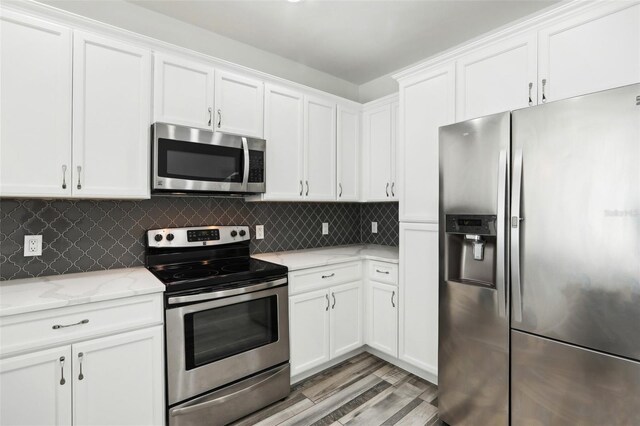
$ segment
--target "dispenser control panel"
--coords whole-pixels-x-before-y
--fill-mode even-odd
[[[446,214],[446,233],[459,234],[488,235],[496,235],[496,225],[497,215],[454,215]]]

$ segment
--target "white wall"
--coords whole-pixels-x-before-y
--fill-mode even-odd
[[[247,67],[359,102],[359,87],[355,84],[285,58],[169,17],[122,0],[38,0],[38,2],[124,29]]]

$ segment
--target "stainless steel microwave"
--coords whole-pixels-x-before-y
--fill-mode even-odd
[[[152,127],[151,189],[152,193],[215,193],[248,194],[265,192],[265,167],[266,141],[262,140],[164,123],[154,123]]]

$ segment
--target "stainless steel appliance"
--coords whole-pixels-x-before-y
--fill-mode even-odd
[[[228,193],[237,194],[265,192],[265,164],[266,142],[262,140],[163,123],[155,123],[152,128],[153,138],[152,148],[151,185],[152,193]]]
[[[441,419],[450,424],[525,424],[566,425],[637,424],[640,401],[640,179],[640,85],[638,84],[455,124],[440,128],[440,304],[439,407]]]
[[[254,259],[249,256],[250,230],[245,226],[208,226],[185,228],[148,230],[146,264],[150,271],[166,285],[165,302],[167,388],[168,424],[172,426],[219,425],[226,424],[287,396],[290,390],[289,344],[288,325],[288,284],[286,267]]]

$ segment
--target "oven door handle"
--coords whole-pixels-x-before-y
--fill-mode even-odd
[[[190,295],[169,297],[168,300],[168,304],[171,305],[212,300],[230,296],[253,292],[270,288],[282,285],[288,282],[287,277],[277,279],[258,283],[245,287],[231,289]]]
[[[242,187],[245,192],[248,186],[248,182],[250,167],[250,158],[249,153],[248,142],[246,137],[242,137],[242,145],[244,153],[244,163],[243,178]]]

